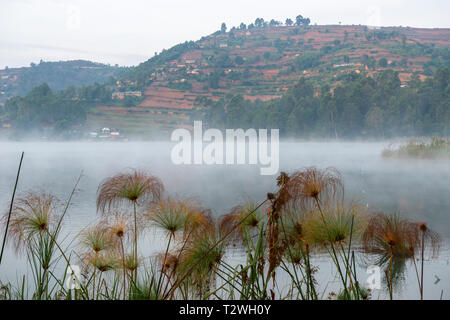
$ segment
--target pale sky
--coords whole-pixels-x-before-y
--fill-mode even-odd
[[[249,24],[259,17],[269,20],[273,18],[284,22],[287,17],[294,19],[299,14],[310,18],[312,24],[354,24],[388,26],[405,26],[435,28],[450,28],[450,0],[444,0],[291,0],[116,0],[0,0],[0,68],[8,67],[28,66],[31,62],[82,59],[105,63],[132,66],[144,61],[163,49],[167,49],[176,44],[188,40],[196,40],[219,29],[222,22],[226,23],[228,27],[237,26],[242,22]]]

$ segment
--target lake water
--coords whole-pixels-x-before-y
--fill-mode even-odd
[[[18,194],[30,190],[41,190],[53,193],[61,200],[67,199],[81,171],[83,175],[64,224],[64,233],[70,238],[97,217],[95,205],[97,186],[105,178],[130,168],[147,170],[161,179],[168,194],[195,197],[206,207],[210,207],[217,216],[249,198],[258,201],[263,200],[268,192],[275,192],[275,176],[261,176],[259,165],[173,165],[170,158],[170,151],[174,144],[165,142],[0,142],[0,205],[3,211],[8,209],[21,151],[26,151],[18,188]],[[388,142],[367,143],[347,142],[338,143],[318,142],[291,143],[285,142],[280,144],[280,169],[287,172],[313,165],[319,168],[334,167],[342,173],[347,200],[358,199],[365,205],[388,212],[398,211],[406,217],[426,222],[446,240],[450,235],[450,163],[445,161],[411,160],[388,160],[381,157],[382,149],[388,146]],[[442,291],[443,299],[450,299],[450,277],[449,252],[444,244],[438,260],[427,261],[425,294],[427,298],[439,298]],[[0,269],[0,280],[16,282],[26,270],[25,264],[8,248]],[[418,298],[416,277],[409,267],[403,289],[398,292],[397,298]],[[318,256],[319,273],[330,274],[330,262]],[[156,244],[151,246],[147,245],[148,250],[156,250],[160,247]],[[379,296],[386,297],[382,291]]]

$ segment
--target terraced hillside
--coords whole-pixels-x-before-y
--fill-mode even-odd
[[[228,94],[240,93],[248,100],[269,100],[279,97],[302,77],[306,77],[318,84],[328,84],[331,89],[338,84],[342,75],[352,72],[363,73],[372,76],[385,69],[398,70],[400,79],[405,86],[415,72],[422,80],[431,75],[437,67],[450,66],[450,29],[424,29],[404,27],[391,27],[372,29],[365,26],[325,26],[285,26],[238,29],[234,28],[228,32],[217,32],[194,42],[187,42],[166,50],[124,74],[118,82],[115,90],[123,91],[142,92],[142,101],[136,106],[126,110],[105,106],[97,109],[97,116],[103,112],[111,114],[117,113],[124,117],[132,117],[134,113],[147,113],[155,122],[167,127],[188,125],[189,115],[192,110],[200,109],[212,101],[216,101]],[[173,120],[167,122],[167,116]]]

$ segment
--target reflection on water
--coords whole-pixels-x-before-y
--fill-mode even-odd
[[[144,169],[161,178],[168,194],[196,197],[205,206],[213,209],[214,213],[218,214],[249,198],[258,201],[264,199],[267,193],[275,190],[275,176],[260,176],[259,165],[173,165],[170,160],[170,151],[173,144],[164,142],[103,143],[94,142],[50,143],[16,142],[0,142],[0,203],[3,212],[8,207],[21,151],[25,151],[25,156],[18,191],[41,190],[52,192],[62,200],[67,199],[79,174],[83,170],[83,176],[66,219],[64,232],[71,238],[83,227],[96,218],[95,200],[97,187],[101,180],[128,168]],[[388,212],[398,211],[405,216],[425,221],[445,238],[450,235],[450,164],[444,161],[410,160],[387,160],[381,158],[381,151],[388,143],[286,143],[280,144],[280,169],[287,172],[307,166],[315,165],[320,168],[331,166],[337,168],[343,175],[347,200],[359,198],[364,205]],[[442,288],[444,299],[450,287],[448,252],[444,247],[439,260],[429,262],[425,292],[426,296],[439,298]],[[14,282],[25,269],[9,249],[1,268],[0,279],[8,279]],[[417,284],[408,262],[408,281],[403,282],[406,287],[401,296],[417,298]],[[319,257],[320,273],[330,274],[331,262]],[[434,286],[436,274],[440,280]],[[146,250],[151,251],[156,248],[148,246]],[[364,278],[365,269],[361,267],[361,273]]]

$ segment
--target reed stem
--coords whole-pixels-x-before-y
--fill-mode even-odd
[[[12,197],[11,199],[9,212],[5,229],[5,233],[3,238],[1,251],[0,256],[0,266],[2,261],[4,250],[5,245],[7,237],[8,230],[10,222],[11,215],[14,201],[16,191],[20,174],[23,159],[24,155],[24,152],[22,152],[16,177],[15,185],[13,191]]]

